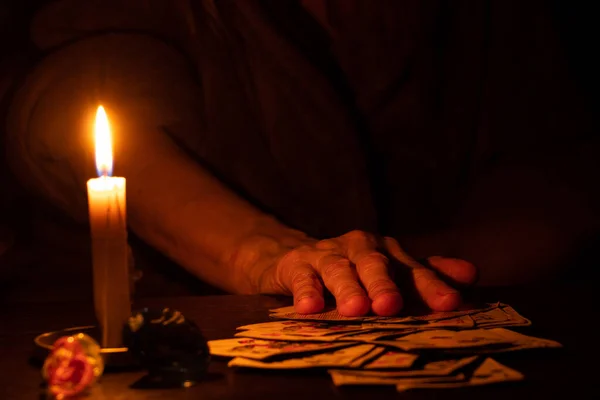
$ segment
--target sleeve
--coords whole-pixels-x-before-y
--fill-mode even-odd
[[[35,45],[41,49],[46,50],[61,46],[79,38],[104,32],[141,32],[159,37],[165,40],[176,41],[185,36],[189,31],[194,29],[194,20],[191,16],[189,0],[160,1],[156,0],[60,0],[49,3],[37,12],[31,24],[31,38]]]
[[[48,200],[79,221],[86,221],[86,180],[96,175],[95,168],[93,134],[93,118],[99,103],[107,109],[113,132],[115,159],[114,172],[118,175],[122,165],[136,163],[136,144],[141,140],[150,141],[154,132],[170,129],[191,133],[200,131],[199,121],[201,98],[196,74],[185,56],[162,40],[140,33],[105,33],[85,37],[54,51],[39,63],[29,75],[12,100],[8,116],[7,131],[8,160],[17,178],[34,193]]]

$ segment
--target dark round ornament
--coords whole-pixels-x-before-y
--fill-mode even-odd
[[[210,359],[210,355],[206,340],[197,326],[194,322],[186,318],[178,311],[165,308],[161,310],[144,309],[133,312],[124,327],[123,340],[129,351],[149,373],[154,380],[160,380],[162,385],[187,387],[201,380],[205,377]]]

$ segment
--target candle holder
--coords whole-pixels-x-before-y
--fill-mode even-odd
[[[39,335],[34,339],[35,349],[34,357],[43,361],[52,349],[53,345],[60,337],[73,335],[79,333],[87,334],[100,344],[102,343],[102,331],[100,327],[95,325],[88,325],[86,326],[74,327],[43,333]],[[110,347],[104,347],[100,345],[101,349],[100,352],[103,357],[106,366],[111,367],[129,367],[135,364],[134,360],[128,353],[128,349],[126,346]],[[131,301],[133,298],[136,282],[140,280],[142,276],[142,271],[136,269],[133,254],[129,247],[128,256]]]
[[[87,186],[92,260],[94,312],[99,326],[75,327],[39,335],[35,340],[38,349],[51,350],[55,341],[61,337],[81,332],[87,334],[98,342],[106,365],[117,365],[125,361],[121,355],[126,355],[128,350],[123,344],[123,333],[124,325],[131,316],[132,290],[134,285],[133,258],[129,245],[126,218],[126,178],[112,176],[113,162],[112,140],[109,122],[104,107],[99,106],[96,113],[95,133],[96,166],[98,178],[88,179]]]
[[[99,342],[102,334],[101,329],[93,325],[88,326],[74,327],[55,331],[43,333],[37,336],[34,341],[36,347],[34,357],[43,361],[48,355],[52,349],[55,342],[61,337],[74,335],[78,333],[83,333],[88,335]],[[104,362],[107,367],[112,367],[116,368],[123,367],[131,367],[137,364],[129,353],[127,347],[101,347],[100,354],[102,355]]]
[[[43,333],[35,337],[34,342],[35,347],[34,358],[43,361],[52,349],[55,342],[60,338],[66,336],[71,336],[80,333],[87,334],[100,344],[100,353],[103,358],[105,366],[117,368],[137,366],[137,363],[129,353],[129,349],[125,346],[109,347],[102,346],[102,329],[96,325],[85,325],[87,326],[72,327],[54,331]],[[134,267],[135,264],[132,252],[130,250],[128,259],[130,275],[130,290],[132,301],[135,290],[135,283],[142,278],[142,272]],[[125,320],[121,327],[124,328]]]
[[[148,372],[143,382],[146,387],[159,387],[164,388],[179,387],[188,388],[205,378],[211,358],[208,343],[199,328],[193,321],[186,318],[181,312],[167,308],[157,309],[144,308],[133,313],[123,328],[123,341],[130,347],[100,348],[99,352],[105,367],[112,367],[116,369],[144,369]],[[34,339],[41,359],[45,359],[54,349],[56,341],[63,337],[87,335],[93,338],[101,337],[103,333],[95,326],[81,326],[42,334]]]

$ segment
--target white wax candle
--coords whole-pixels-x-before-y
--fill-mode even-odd
[[[91,229],[94,297],[96,316],[101,329],[101,346],[113,348],[122,346],[122,328],[131,312],[130,295],[126,221],[126,182],[124,177],[110,177],[112,166],[112,149],[108,120],[103,108],[99,107],[96,117],[96,163],[100,177],[88,180],[87,185],[90,225]]]

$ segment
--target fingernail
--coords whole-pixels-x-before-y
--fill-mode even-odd
[[[398,293],[386,293],[379,296],[372,301],[371,307],[374,313],[380,316],[392,316],[397,314],[401,310],[403,305],[403,301],[402,296]]]
[[[313,301],[313,299],[317,299],[315,297],[308,295],[307,296],[299,297],[294,300],[296,300],[296,304],[305,303],[307,303]]]
[[[370,308],[370,300],[365,296],[353,296],[338,303],[338,312],[345,316],[360,316],[364,315],[368,313]]]
[[[324,299],[320,297],[309,296],[305,296],[295,300],[295,306],[297,310],[306,313],[311,313],[318,312],[322,310],[324,306]]]

